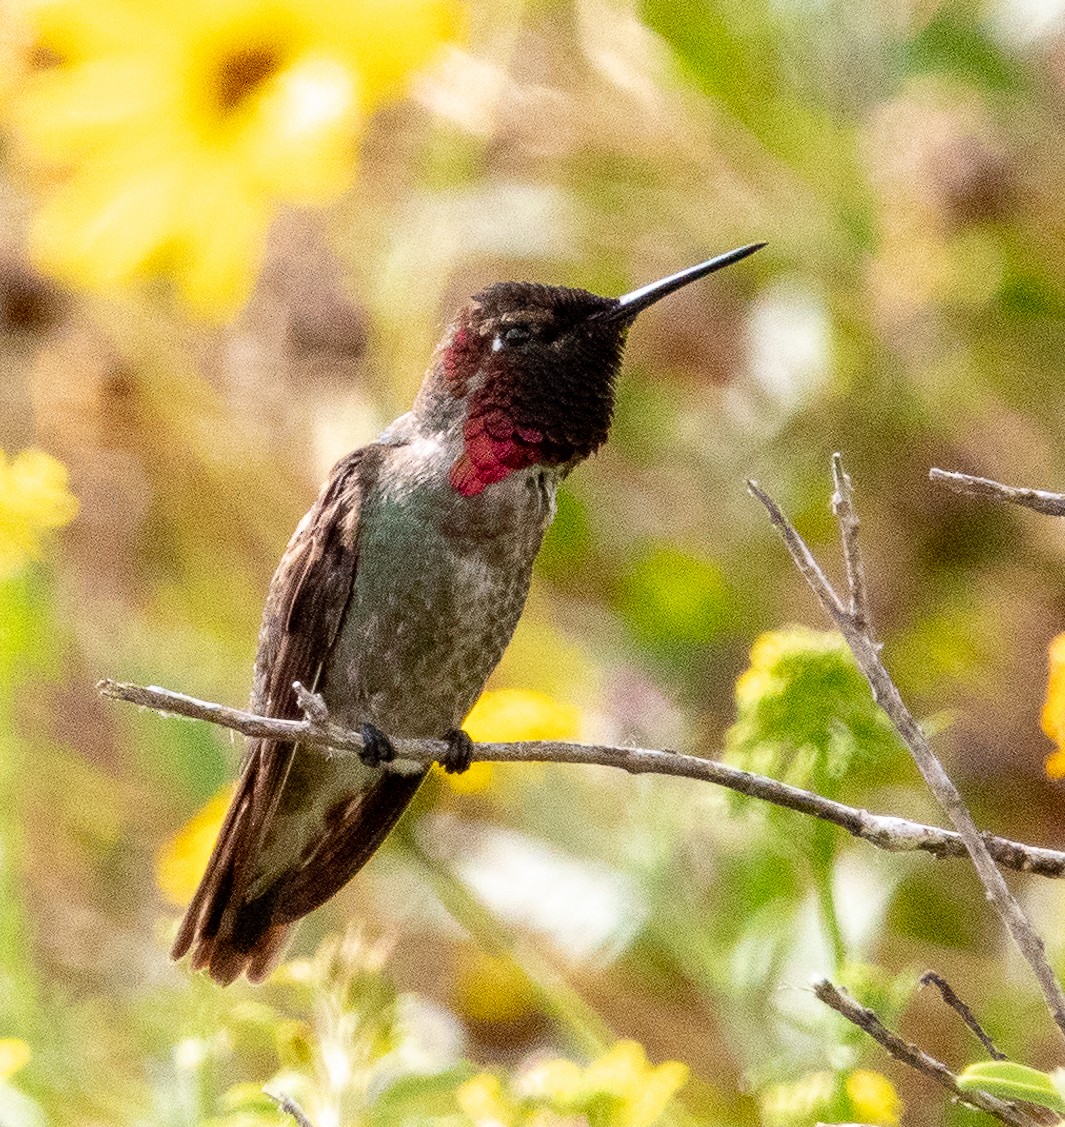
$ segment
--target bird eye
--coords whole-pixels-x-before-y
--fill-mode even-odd
[[[526,343],[531,339],[532,333],[531,329],[525,325],[517,324],[506,327],[502,330],[499,335],[501,342],[507,345],[520,345]]]

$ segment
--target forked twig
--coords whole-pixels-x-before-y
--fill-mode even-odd
[[[752,480],[747,487],[766,509],[795,564],[847,642],[878,703],[894,725],[928,785],[960,835],[988,897],[1005,924],[1013,940],[1032,969],[1049,1010],[1061,1033],[1065,1036],[1065,996],[1049,964],[1044,945],[995,864],[986,843],[955,786],[931,748],[927,735],[906,705],[880,657],[881,646],[873,636],[867,621],[852,612],[834,589],[808,547],[774,501]],[[856,524],[842,531],[849,580],[863,574],[855,531]],[[842,516],[855,520],[849,484],[838,453],[834,459],[837,487],[844,499]],[[861,608],[865,588],[850,591],[850,605]]]
[[[875,1012],[860,1004],[847,992],[825,978],[814,983],[813,990],[816,997],[879,1043],[893,1057],[934,1080],[950,1092],[955,1099],[985,1112],[1013,1127],[1038,1127],[1037,1121],[1015,1105],[981,1091],[967,1091],[960,1088],[955,1075],[946,1065],[887,1028]]]

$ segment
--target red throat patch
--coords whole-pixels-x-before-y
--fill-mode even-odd
[[[535,464],[542,459],[543,433],[533,428],[515,426],[501,410],[471,415],[464,427],[465,446],[462,454],[451,467],[449,479],[453,487],[463,496],[473,496],[482,492],[488,485],[502,480],[514,472]]]

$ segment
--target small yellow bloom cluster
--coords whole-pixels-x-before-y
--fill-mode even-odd
[[[547,694],[530,690],[502,689],[483,693],[462,725],[474,742],[511,742],[533,740],[569,740],[577,738],[581,724],[581,712],[576,706],[558,701]],[[474,763],[465,773],[447,776],[451,787],[460,793],[475,793],[485,790],[491,783],[494,773],[492,763]]]
[[[33,222],[32,249],[39,266],[73,285],[106,290],[145,276],[170,276],[188,300],[205,312],[225,313],[245,298],[257,270],[269,221],[278,203],[320,204],[340,194],[352,181],[357,143],[366,118],[382,103],[401,94],[412,72],[426,64],[460,29],[462,10],[458,0],[192,0],[168,6],[147,0],[44,0],[26,7],[34,61],[8,101],[5,114],[26,168],[37,177],[45,198]]]
[[[866,682],[844,640],[837,634],[795,626],[763,633],[752,645],[749,668],[735,681],[736,719],[725,737],[728,761],[749,771],[771,775],[837,798],[845,782],[853,786],[863,781],[882,781],[886,767],[899,760],[902,748],[886,717],[874,702]]]
[[[885,1127],[898,1127],[903,1105],[891,1081],[880,1073],[863,1069],[857,1069],[845,1074],[824,1071],[807,1074],[794,1083],[775,1085],[765,1092],[761,1101],[764,1122],[771,1127],[799,1127],[822,1119],[855,1121]]]
[[[577,1115],[604,1127],[649,1127],[660,1118],[672,1098],[688,1079],[688,1068],[677,1060],[653,1066],[648,1062],[644,1049],[637,1042],[625,1040],[619,1043],[585,1068],[563,1058],[544,1061],[517,1077],[509,1091],[498,1077],[484,1072],[464,1084],[457,1092],[460,1108],[475,1125],[517,1127],[527,1124],[548,1127]]]
[[[1048,756],[1045,765],[1046,774],[1053,779],[1065,778],[1065,634],[1059,634],[1052,640],[1048,649],[1048,680],[1046,697],[1041,716],[1041,726],[1047,737],[1055,743],[1057,750]]]
[[[73,520],[78,511],[78,501],[68,490],[68,474],[63,464],[41,450],[29,448],[22,451],[9,462],[0,449],[0,580],[13,575],[28,561],[39,556],[42,535],[45,531],[63,526]]]

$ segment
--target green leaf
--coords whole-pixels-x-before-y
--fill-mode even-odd
[[[843,782],[874,784],[883,783],[892,764],[900,760],[902,747],[889,722],[873,700],[867,684],[842,637],[838,633],[820,632],[797,626],[765,633],[753,643],[749,667],[737,680],[735,690],[737,717],[726,736],[726,760],[736,766],[762,774],[769,774],[799,786],[812,788],[832,798],[840,797]]]
[[[1058,1113],[1065,1114],[1065,1101],[1049,1075],[1038,1070],[1009,1061],[985,1061],[967,1067],[958,1077],[958,1086],[964,1091],[980,1090],[1003,1099],[1024,1101],[1046,1107]]]

